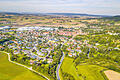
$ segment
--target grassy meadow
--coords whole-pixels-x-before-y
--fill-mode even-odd
[[[10,62],[9,62],[7,58],[9,58],[6,56],[8,55],[4,53],[0,53],[0,80],[46,80],[44,78],[39,75],[36,74],[25,68],[18,65],[14,64]]]
[[[73,76],[75,80],[104,80],[106,79],[102,76],[105,74],[101,74],[100,70],[101,71],[105,68],[101,67],[97,66],[98,65],[90,65],[86,64],[84,65],[79,65],[75,67],[75,63],[74,65],[73,60],[74,59],[67,57],[66,56],[61,67],[62,71],[69,74]],[[60,74],[61,80],[63,80],[64,79],[61,71],[60,70]]]

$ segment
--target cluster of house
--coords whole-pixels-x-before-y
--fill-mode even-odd
[[[113,35],[119,35],[120,33],[109,32],[106,34]]]
[[[53,60],[51,54],[50,56],[51,51],[55,51],[54,50],[59,44],[58,40],[59,41],[56,37],[55,39],[54,36],[48,35],[51,33],[49,32],[50,33],[43,31],[44,32],[40,31],[42,32],[35,30],[29,30],[27,31],[19,31],[15,34],[13,35],[17,38],[15,40],[11,40],[4,43],[4,47],[6,44],[10,50],[11,48],[14,52],[12,53],[17,55],[24,54],[25,54],[33,59],[45,61],[46,59],[48,63],[52,63]]]
[[[87,44],[88,41],[80,42],[82,41],[77,41],[71,38],[70,40],[68,37],[65,36],[73,36],[77,35],[81,33],[82,34],[86,34],[79,31],[64,31],[64,29],[62,30],[55,29],[53,30],[44,30],[46,29],[42,30],[37,29],[31,30],[33,29],[28,30],[20,29],[21,30],[16,30],[16,33],[15,34],[11,34],[17,39],[14,40],[10,40],[4,43],[3,46],[6,46],[10,49],[12,49],[13,53],[14,54],[16,55],[27,54],[25,55],[31,58],[30,63],[31,64],[36,63],[36,62],[41,60],[43,61],[47,61],[47,63],[52,63],[54,59],[53,58],[53,53],[51,56],[51,52],[54,52],[54,55],[57,55],[57,51],[55,51],[56,47],[60,44],[65,45],[67,46],[68,54],[68,56],[72,57],[75,56],[80,55],[78,54],[82,52],[80,45],[81,47],[83,44]],[[63,35],[64,36],[59,36],[59,35]],[[1,48],[3,47],[1,46],[0,46]]]
[[[7,35],[0,33],[0,40],[4,39],[4,40],[9,38],[10,36],[11,35]]]
[[[56,33],[60,35],[69,36],[75,36],[79,34],[82,35],[86,35],[88,33],[85,33],[80,30],[69,29],[65,30],[67,29],[63,29],[56,32]]]
[[[71,39],[68,40],[70,41],[67,41],[64,45],[68,46],[67,47],[67,49],[66,49],[68,52],[68,56],[71,57],[79,55],[81,52],[82,54],[81,46],[85,45],[83,44],[88,45],[87,41],[84,41],[84,42]]]

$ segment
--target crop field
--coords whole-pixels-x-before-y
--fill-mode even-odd
[[[120,80],[120,73],[110,70],[108,70],[104,72],[109,79],[110,80]]]
[[[10,63],[7,59],[7,54],[1,53],[0,54],[0,80],[46,80],[44,78],[32,72],[25,68],[12,63]]]

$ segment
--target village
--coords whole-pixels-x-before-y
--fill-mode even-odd
[[[90,66],[93,65],[103,67],[111,70],[119,68],[118,64],[120,63],[119,53],[120,47],[120,41],[119,36],[120,34],[118,30],[116,29],[111,30],[112,27],[113,29],[113,24],[108,24],[108,22],[103,22],[103,20],[100,21],[99,19],[91,20],[88,19],[84,20],[76,19],[74,18],[75,21],[78,22],[85,24],[88,28],[84,27],[84,28],[80,26],[71,27],[57,26],[38,26],[32,26],[34,25],[28,26],[23,26],[19,27],[13,26],[1,26],[0,29],[0,51],[4,52],[9,54],[9,60],[17,64],[17,63],[24,66],[28,67],[28,69],[38,71],[36,72],[41,73],[48,77],[52,80],[56,80],[56,79],[60,80],[60,76],[59,72],[61,73],[64,79],[65,80],[67,78],[71,79],[76,77],[74,76],[78,75],[83,78],[87,77],[88,79],[89,80],[88,76],[78,72],[78,68],[79,66],[81,70],[82,69],[82,65],[86,66],[86,64]],[[75,73],[77,75],[73,75],[72,70],[76,71]],[[87,70],[88,66],[87,68],[83,70]],[[67,69],[65,68],[67,65]],[[75,80],[79,80],[78,78]],[[115,27],[118,28],[118,26]],[[94,69],[94,68],[95,67],[91,68]],[[68,68],[71,67],[73,68]],[[70,69],[71,71],[68,70]]]
[[[54,55],[58,55],[57,54],[58,51],[56,50],[57,46],[62,45],[68,46],[67,47],[68,53],[67,53],[69,57],[71,57],[79,55],[82,51],[80,50],[80,46],[83,44],[87,44],[87,41],[83,42],[77,41],[72,38],[72,36],[80,34],[84,35],[87,33],[82,33],[82,31],[74,30],[72,32],[72,29],[62,29],[42,28],[44,29],[37,27],[24,27],[22,28],[21,28],[9,30],[9,32],[5,32],[7,33],[11,32],[11,31],[15,33],[11,33],[13,34],[11,35],[15,37],[14,40],[10,40],[3,43],[3,46],[1,46],[1,50],[2,49],[4,45],[4,47],[8,47],[8,49],[12,51],[13,54],[21,57],[24,55],[28,57],[30,57],[29,62],[28,60],[30,66],[31,65],[35,63],[39,63],[40,61],[45,62],[48,64],[52,63],[54,59]],[[3,39],[3,36],[5,39],[9,38],[10,35],[6,35],[6,36],[4,35],[5,33],[2,34],[0,38]],[[3,30],[5,31],[1,31],[4,32],[8,30]],[[67,31],[64,31],[65,30]]]

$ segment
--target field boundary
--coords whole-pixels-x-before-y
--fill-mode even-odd
[[[104,74],[105,69],[101,71],[100,72],[102,76],[103,76],[105,80],[109,80],[105,73]]]

